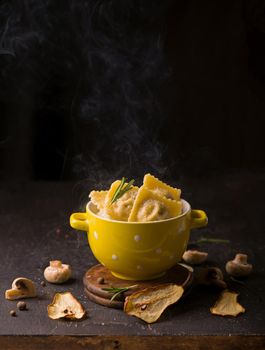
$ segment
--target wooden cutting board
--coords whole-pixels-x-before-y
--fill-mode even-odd
[[[107,268],[100,264],[98,264],[89,269],[84,275],[83,280],[86,294],[91,301],[109,307],[122,309],[126,296],[130,295],[135,292],[146,288],[168,283],[172,283],[183,286],[186,292],[191,288],[193,277],[193,273],[183,266],[179,264],[176,265],[166,272],[167,273],[158,279],[143,281],[136,281],[119,279],[111,274],[111,273]],[[114,295],[107,291],[102,288],[112,288],[110,287],[123,288],[133,285],[137,285],[137,287],[130,289],[111,302],[110,298]],[[100,281],[100,277],[104,282]]]

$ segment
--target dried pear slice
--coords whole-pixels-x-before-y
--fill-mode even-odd
[[[227,290],[224,290],[218,299],[215,304],[210,310],[212,314],[223,316],[232,316],[236,317],[238,314],[243,313],[245,312],[245,308],[240,304],[237,302],[237,298],[239,294],[235,292]]]
[[[157,178],[150,174],[146,174],[144,177],[143,184],[145,187],[151,190],[157,194],[164,197],[168,199],[176,200],[180,200],[181,190],[170,186],[163,182]]]
[[[48,305],[47,309],[48,313],[48,316],[52,319],[57,319],[64,318],[73,320],[76,319],[80,319],[84,317],[86,313],[83,307],[79,301],[69,292],[64,292],[62,293],[56,293],[53,300],[52,304]]]
[[[136,292],[125,298],[124,310],[127,314],[135,316],[143,320],[148,323],[152,323],[158,320],[158,319],[166,308],[170,305],[177,302],[182,296],[184,291],[183,287],[179,286],[175,284],[167,284],[161,285],[144,289],[138,292]]]
[[[104,209],[105,205],[105,201],[107,196],[108,191],[91,191],[89,195],[89,199],[90,198],[92,203],[100,210]]]

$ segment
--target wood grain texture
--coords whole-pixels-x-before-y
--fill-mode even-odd
[[[0,347],[6,350],[11,350],[15,349],[20,350],[47,350],[45,349],[54,350],[62,349],[81,350],[133,350],[137,349],[148,350],[156,349],[171,350],[175,349],[182,350],[247,350],[251,349],[260,350],[264,350],[265,344],[265,338],[260,336],[234,336],[227,338],[220,336],[203,336],[199,337],[191,336],[182,336],[178,337],[166,336],[161,337],[153,336],[148,336],[144,337],[134,336],[129,337],[125,336],[115,336],[109,337],[103,336],[86,336],[82,337],[74,336],[56,336],[40,337],[36,336],[20,337],[9,337],[11,336],[0,337]]]
[[[168,270],[166,274],[159,278],[154,280],[144,281],[121,280],[111,274],[111,272],[105,267],[100,264],[97,264],[88,270],[83,277],[83,281],[85,289],[85,292],[89,299],[99,304],[110,307],[118,308],[122,309],[125,297],[131,295],[131,294],[152,286],[168,283],[174,283],[180,285],[186,290],[192,283],[192,273],[186,268],[178,264],[169,270]],[[120,295],[120,297],[115,300],[111,301],[113,294],[103,289],[106,288],[110,288],[114,287],[123,288],[131,285],[136,285],[135,288],[131,289]],[[104,279],[104,284],[97,283],[99,277]]]

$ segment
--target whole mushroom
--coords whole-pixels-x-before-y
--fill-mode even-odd
[[[44,276],[47,281],[51,283],[60,284],[66,282],[71,277],[72,273],[71,267],[67,264],[63,264],[62,261],[58,260],[52,260],[54,261],[50,261],[50,265],[44,269]]]
[[[35,285],[33,281],[27,278],[21,277],[15,279],[12,283],[11,289],[5,291],[5,298],[9,300],[12,300],[26,298],[35,297],[37,294]]]
[[[234,277],[242,277],[247,276],[251,273],[253,268],[252,265],[247,262],[247,260],[248,256],[245,254],[238,253],[233,260],[227,262],[225,267],[228,274]]]
[[[183,260],[187,263],[193,265],[197,265],[202,264],[205,260],[206,262],[207,256],[208,258],[208,253],[199,251],[197,250],[188,250],[186,251],[185,251],[182,257]]]
[[[205,268],[197,268],[195,274],[195,284],[201,285],[212,286],[225,289],[226,287],[227,289],[227,285],[223,278],[223,274],[221,270],[217,267],[209,267]]]

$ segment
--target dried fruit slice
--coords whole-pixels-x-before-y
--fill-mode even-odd
[[[218,299],[215,304],[210,310],[212,314],[223,316],[236,316],[241,313],[245,313],[245,309],[242,305],[237,302],[237,298],[239,294],[235,292],[227,290],[224,290]]]
[[[63,293],[56,293],[53,300],[52,304],[48,305],[47,309],[48,313],[48,316],[52,319],[58,319],[63,318],[75,320],[73,319],[79,319],[83,318],[86,312],[80,302],[69,292],[65,292]]]
[[[125,299],[124,310],[127,314],[135,316],[143,320],[148,323],[152,323],[158,320],[158,319],[166,308],[170,305],[178,301],[181,297],[184,291],[183,287],[179,286],[175,284],[165,284],[153,287],[147,288],[140,291],[132,294]]]

